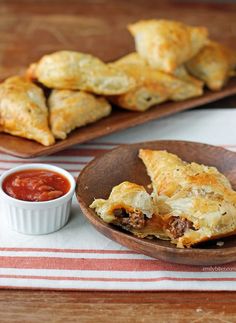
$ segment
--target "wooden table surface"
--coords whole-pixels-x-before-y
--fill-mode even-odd
[[[178,19],[191,24],[203,24],[209,28],[211,37],[219,40],[236,48],[236,4],[202,3],[193,3],[193,1],[180,2],[139,0],[135,1],[117,0],[118,1],[98,0],[79,1],[73,0],[0,0],[0,79],[22,71],[31,62],[38,59],[42,54],[62,49],[78,50],[92,53],[105,60],[111,60],[133,50],[133,40],[124,27],[130,22],[145,18],[165,18]],[[191,322],[236,322],[236,297],[234,292],[138,292],[101,292],[12,290],[0,290],[0,322],[68,322]],[[220,106],[236,106],[236,97],[221,101]]]

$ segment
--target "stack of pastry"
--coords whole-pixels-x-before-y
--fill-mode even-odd
[[[236,193],[232,188],[227,178],[214,167],[202,165],[193,162],[189,163],[183,161],[177,156],[166,151],[159,151],[144,149],[139,150],[139,156],[142,160],[151,179],[153,191],[149,195],[144,187],[131,182],[123,182],[113,188],[108,199],[97,199],[90,205],[105,222],[117,225],[141,238],[151,238],[155,237],[160,239],[169,240],[180,248],[186,247],[190,247],[200,242],[228,236],[236,233]]]
[[[209,40],[207,29],[203,27],[191,27],[176,21],[160,20],[147,20],[128,25],[129,30],[134,37],[136,48],[136,52],[128,54],[117,61],[107,64],[92,55],[71,51],[59,51],[42,57],[37,63],[31,64],[24,77],[11,77],[0,85],[0,130],[15,135],[35,140],[44,145],[52,145],[56,139],[65,139],[70,132],[74,129],[96,121],[111,114],[111,102],[125,109],[137,111],[144,111],[153,106],[168,100],[179,101],[202,95],[204,83],[212,90],[220,90],[229,78],[234,75],[236,64],[236,55],[230,50],[222,45]],[[43,90],[46,86],[51,91],[49,96],[46,100]]]

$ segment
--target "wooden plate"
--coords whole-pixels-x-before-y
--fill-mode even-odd
[[[131,249],[149,256],[171,262],[184,264],[199,265],[216,265],[236,261],[236,236],[220,239],[225,242],[221,248],[216,245],[216,241],[212,241],[191,249],[178,249],[168,241],[143,239],[138,238],[112,225],[107,224],[101,220],[89,206],[95,198],[107,198],[112,188],[116,185],[126,180],[147,186],[150,182],[150,180],[146,173],[146,170],[142,162],[138,157],[139,148],[164,149],[177,155],[184,160],[189,162],[193,161],[214,166],[228,177],[234,189],[236,189],[236,153],[231,152],[221,148],[209,145],[184,141],[154,141],[128,145],[123,145],[95,159],[86,166],[78,178],[76,192],[78,201],[85,216],[96,229],[109,238]]]
[[[95,123],[78,129],[72,132],[66,140],[58,141],[54,145],[47,147],[30,140],[2,133],[0,135],[0,150],[18,157],[29,158],[45,155],[48,155],[67,148],[75,144],[82,143],[95,138],[137,125],[144,123],[150,120],[157,119],[174,113],[203,105],[223,98],[231,95],[236,94],[236,79],[231,79],[227,86],[221,91],[217,92],[213,92],[206,90],[203,96],[198,98],[188,100],[180,102],[168,102],[152,108],[144,113],[127,111],[119,108],[114,108],[112,113],[110,116]]]

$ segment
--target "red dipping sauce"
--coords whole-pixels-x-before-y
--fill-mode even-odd
[[[12,174],[6,177],[4,181],[2,186],[5,193],[14,198],[19,200],[36,202],[47,201],[55,199],[60,197],[66,194],[70,189],[70,183],[67,178],[60,174],[56,172],[44,169],[29,169],[27,170],[19,171]]]

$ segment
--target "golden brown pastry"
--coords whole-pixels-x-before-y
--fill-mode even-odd
[[[56,138],[65,139],[70,132],[76,128],[83,126],[87,124],[92,123],[104,117],[109,115],[111,111],[111,107],[105,98],[100,98],[88,93],[81,91],[59,90],[53,90],[50,95],[48,102],[49,107],[50,111],[50,124],[53,134]]]
[[[212,90],[220,90],[224,86],[227,81],[229,77],[235,73],[236,63],[236,54],[226,47],[216,42],[211,41],[195,56],[189,61],[186,65],[190,73],[194,75],[205,82],[208,88]]]
[[[136,86],[132,89],[126,93],[120,95],[114,96],[111,99],[112,102],[121,107],[129,110],[138,111],[145,111],[152,106],[158,104],[167,100],[170,96],[169,89],[164,85],[159,82],[159,72],[151,68],[137,53],[132,53],[110,64],[110,65],[122,71],[132,78],[136,80]]]
[[[0,131],[34,140],[46,146],[53,144],[55,140],[48,126],[48,110],[46,106],[45,99],[42,89],[21,77],[16,76],[9,78],[4,82],[0,84]]]
[[[182,66],[177,69],[173,75],[162,72],[149,66],[147,62],[136,53],[132,53],[109,65],[117,67],[125,73],[134,78],[137,84],[135,88],[124,94],[111,97],[111,101],[117,105],[126,109],[137,111],[144,111],[156,104],[169,100],[179,101],[202,95],[203,91],[203,82],[199,81],[189,75],[184,67]]]
[[[201,96],[203,93],[203,89],[204,83],[201,81],[195,78],[188,73],[186,69],[183,65],[180,65],[174,72],[172,76],[169,75],[171,74],[165,74],[165,79],[168,80],[171,76],[172,83],[169,84],[172,93],[170,98],[174,101],[180,101],[195,97]],[[175,82],[172,81],[175,80]]]
[[[204,85],[204,82],[194,77],[188,73],[188,71],[184,65],[180,65],[174,72],[173,75],[177,77],[179,79],[183,81],[192,85],[193,86],[202,90]]]
[[[151,66],[158,69],[172,74],[176,68],[196,55],[201,48],[206,44],[208,33],[206,28],[202,27],[192,27],[176,21],[164,20],[156,20],[147,20],[139,21],[128,26],[129,30],[134,37],[137,52],[145,59],[146,59]]]
[[[131,232],[135,235],[142,238],[149,236],[150,237],[155,236],[162,239],[169,239],[163,232],[160,218],[156,213],[151,197],[142,186],[126,181],[118,185],[113,188],[108,199],[95,199],[93,203],[90,206],[105,222],[114,224],[120,226],[124,229]]]
[[[197,243],[208,240],[229,235],[236,233],[236,192],[232,190],[231,186],[227,178],[215,168],[195,163],[188,163],[183,161],[175,155],[164,151],[157,151],[141,149],[139,155],[146,167],[148,173],[152,181],[154,199],[163,222],[163,228],[165,232],[170,238],[173,243],[177,244],[177,247],[189,247]]]
[[[135,86],[135,82],[125,74],[107,65],[97,58],[91,55],[72,51],[60,51],[43,56],[38,63],[31,65],[28,70],[27,73],[28,78],[37,80],[41,83],[50,88],[58,89],[79,90],[91,92],[96,94],[113,95],[124,93],[128,91]]]

